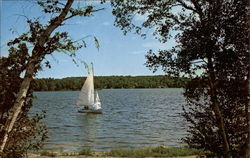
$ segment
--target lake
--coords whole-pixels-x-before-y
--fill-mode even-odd
[[[47,126],[49,133],[49,138],[46,142],[45,149],[50,149],[67,152],[72,151],[77,151],[84,147],[90,147],[95,150],[100,151],[104,151],[113,148],[125,148],[144,147],[164,145],[169,146],[177,146],[181,145],[181,140],[186,134],[186,123],[180,115],[182,111],[182,105],[186,102],[182,94],[182,89],[172,89],[106,89],[98,91],[100,98],[102,102],[103,114],[85,114],[76,112],[78,107],[74,106],[79,92],[75,91],[41,92],[36,92],[34,93],[37,98],[34,101],[34,105],[31,110],[31,114],[39,113],[43,110],[47,111],[44,121]]]

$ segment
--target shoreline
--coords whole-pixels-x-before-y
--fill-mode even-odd
[[[28,158],[48,158],[52,157],[63,158],[103,158],[117,158],[124,157],[145,158],[161,157],[168,158],[189,158],[206,157],[204,156],[210,153],[202,150],[201,150],[185,147],[173,147],[157,146],[159,147],[142,148],[126,149],[122,149],[116,148],[118,149],[112,149],[108,151],[94,151],[89,148],[84,148],[82,149],[78,152],[52,152],[46,151],[35,153],[28,153]]]
[[[104,156],[89,156],[83,155],[67,156],[68,155],[64,156],[66,155],[50,156],[42,156],[38,154],[28,154],[28,156],[27,154],[28,158],[49,158],[53,157],[58,158],[129,158],[127,157],[120,157]],[[178,156],[164,157],[160,157],[163,158],[196,158],[200,156],[198,155],[192,155],[188,156]],[[154,157],[143,157],[146,158],[156,158]]]

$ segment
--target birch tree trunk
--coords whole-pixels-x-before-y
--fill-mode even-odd
[[[211,96],[212,105],[213,111],[214,111],[218,126],[220,135],[222,136],[223,142],[223,147],[225,151],[225,157],[227,158],[231,158],[230,148],[228,138],[226,132],[225,126],[223,118],[219,104],[217,96],[216,88],[215,83],[216,82],[215,77],[214,70],[211,58],[208,58],[208,64],[209,80],[209,84]]]
[[[0,150],[2,153],[7,142],[9,135],[9,134],[11,131],[18,116],[21,111],[21,109],[24,104],[25,99],[27,94],[28,88],[29,90],[30,82],[32,81],[32,77],[34,73],[35,67],[35,65],[33,61],[29,62],[28,67],[27,67],[24,79],[21,84],[17,99],[16,100],[11,110],[5,125],[5,133],[2,142]]]
[[[248,104],[248,115],[247,113],[248,117],[247,115],[248,119],[248,137],[246,143],[247,144],[246,147],[246,153],[245,158],[249,158],[250,156],[250,107]]]
[[[247,83],[245,88],[246,88],[245,90],[247,98],[246,100],[246,104],[245,108],[247,124],[247,137],[244,147],[243,145],[242,154],[241,158],[250,158],[250,104],[249,106],[250,101],[249,103],[250,97],[249,99],[250,93],[249,95],[250,89],[250,81],[249,83],[250,76],[250,72],[249,72],[250,70],[248,70]]]
[[[52,23],[45,29],[43,33],[39,38],[38,42],[35,46],[32,52],[32,55],[29,60],[27,66],[24,78],[21,84],[17,97],[13,106],[10,111],[10,113],[5,124],[4,131],[5,129],[4,135],[2,139],[0,150],[1,154],[4,150],[5,146],[8,141],[9,135],[13,128],[18,116],[19,115],[24,104],[25,99],[32,80],[38,65],[39,65],[43,58],[46,54],[47,53],[43,51],[44,45],[49,38],[51,34],[57,27],[61,25],[68,13],[74,1],[75,0],[68,0],[64,8],[57,18],[56,17]]]
[[[246,147],[245,158],[250,158],[250,107],[249,103],[250,103],[249,101],[250,97],[249,99],[250,93],[249,95],[250,89],[250,81],[249,83],[250,75],[250,71],[248,67],[247,85],[248,86],[247,89],[247,93],[248,99],[247,97],[247,102],[246,106],[247,105],[246,109],[247,117],[247,122],[248,132],[248,136],[246,142]]]
[[[247,102],[247,117],[248,125],[247,123],[248,129],[248,137],[246,141],[246,152],[245,156],[246,158],[250,158],[250,67],[248,64],[247,71],[248,69],[247,80],[247,97],[248,95]],[[248,28],[250,28],[250,8],[249,10],[250,6],[250,2],[248,0],[247,7],[248,5],[248,10],[247,12],[248,16],[247,15],[248,19],[247,17],[248,24]],[[249,53],[250,47],[250,41],[248,41],[248,45],[247,49],[248,48],[247,57],[248,61],[250,58],[250,51]],[[250,36],[249,29],[248,30],[248,37]]]

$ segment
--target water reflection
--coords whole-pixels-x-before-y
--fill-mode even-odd
[[[77,114],[77,119],[79,123],[79,130],[81,131],[79,137],[80,142],[82,147],[94,147],[97,142],[97,140],[95,139],[98,135],[98,129],[100,129],[100,122],[97,120],[100,120],[101,115],[95,114],[85,114],[79,113],[81,114]]]

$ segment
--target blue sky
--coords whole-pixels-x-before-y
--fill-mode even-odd
[[[102,5],[96,2],[93,4],[98,8],[106,8],[104,10],[94,13],[94,16],[85,18],[75,18],[66,22],[66,25],[61,27],[58,31],[67,31],[72,38],[76,40],[89,35],[91,37],[86,38],[87,48],[80,49],[77,53],[77,59],[83,60],[88,63],[93,62],[96,76],[125,75],[152,75],[165,74],[160,70],[153,74],[144,64],[146,62],[145,55],[147,50],[151,49],[155,50],[169,48],[174,45],[174,41],[169,41],[168,43],[164,44],[159,43],[151,34],[152,30],[146,30],[148,33],[146,40],[132,32],[124,36],[121,30],[113,25],[115,17],[111,13],[112,10],[109,4]],[[8,47],[6,45],[7,42],[28,30],[25,18],[19,15],[24,15],[30,18],[35,17],[40,17],[42,21],[46,22],[47,17],[41,12],[41,8],[36,4],[34,0],[24,1],[5,0],[1,2],[1,48],[0,47],[1,56],[7,56]],[[52,69],[45,68],[38,73],[37,77],[40,78],[48,77],[59,78],[75,76],[86,76],[87,73],[83,65],[79,62],[79,66],[75,65],[70,57],[61,52],[55,52],[52,56],[47,56],[46,59],[50,61],[52,66]],[[100,46],[99,52],[97,49],[93,40],[94,35],[99,40]],[[134,21],[139,23],[145,18],[142,16],[135,16]],[[14,32],[13,34],[10,29],[11,27]],[[86,2],[80,4],[85,4]]]

